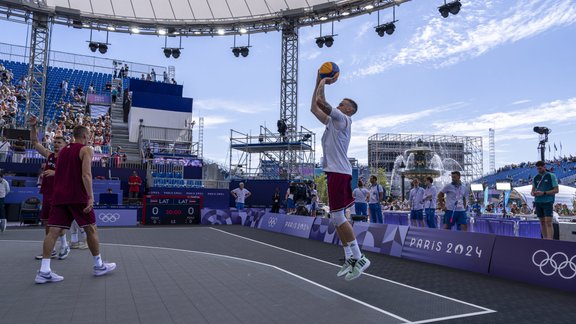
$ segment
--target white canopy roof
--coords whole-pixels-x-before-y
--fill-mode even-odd
[[[559,185],[559,193],[555,195],[555,203],[567,204],[568,208],[573,209],[573,203],[576,193],[576,188],[571,187],[562,185]],[[514,188],[513,191],[515,191],[526,201],[529,206],[531,206],[534,199],[531,195],[532,185],[523,186]]]

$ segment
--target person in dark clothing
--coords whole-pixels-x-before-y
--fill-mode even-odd
[[[130,109],[131,103],[131,101],[128,89],[126,89],[124,90],[123,101],[123,122],[126,123],[128,122],[128,117]]]
[[[279,213],[280,205],[280,192],[278,187],[276,187],[275,192],[273,195],[272,200],[272,205],[271,212],[274,213]]]

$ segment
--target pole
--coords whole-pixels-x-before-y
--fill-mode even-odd
[[[405,198],[405,175],[402,171],[401,176],[401,189],[402,193],[401,198],[402,196],[402,203],[404,202]]]

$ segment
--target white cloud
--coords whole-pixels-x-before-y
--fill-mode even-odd
[[[356,39],[358,39],[364,36],[369,30],[373,29],[374,25],[374,23],[372,22],[366,22],[359,26],[356,36]]]
[[[455,64],[463,60],[479,56],[499,46],[511,43],[540,34],[556,27],[570,25],[576,23],[576,3],[572,0],[543,0],[517,1],[511,8],[506,8],[510,1],[499,0],[488,2],[482,1],[464,2],[461,13],[457,16],[451,16],[445,20],[436,13],[429,18],[425,25],[417,29],[407,46],[394,53],[389,51],[371,58],[371,62],[357,70],[352,74],[357,77],[381,73],[390,68],[397,66],[426,63],[437,68]]]
[[[196,110],[205,111],[228,111],[235,112],[243,114],[258,114],[264,112],[273,110],[274,105],[267,105],[256,103],[241,102],[237,101],[222,99],[214,98],[216,99],[203,99],[195,100],[194,105]]]
[[[512,102],[511,105],[518,105],[531,102],[531,100],[526,99],[524,100],[520,100]]]

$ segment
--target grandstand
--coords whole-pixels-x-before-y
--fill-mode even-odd
[[[485,176],[474,181],[477,183],[486,183],[492,187],[498,182],[509,182],[514,186],[520,186],[530,184],[532,179],[538,173],[533,162],[525,163],[526,162],[515,165],[506,166],[500,169],[494,174]],[[547,161],[547,169],[555,173],[560,183],[569,186],[575,186],[576,172],[576,158],[569,157],[559,160],[551,161]]]

